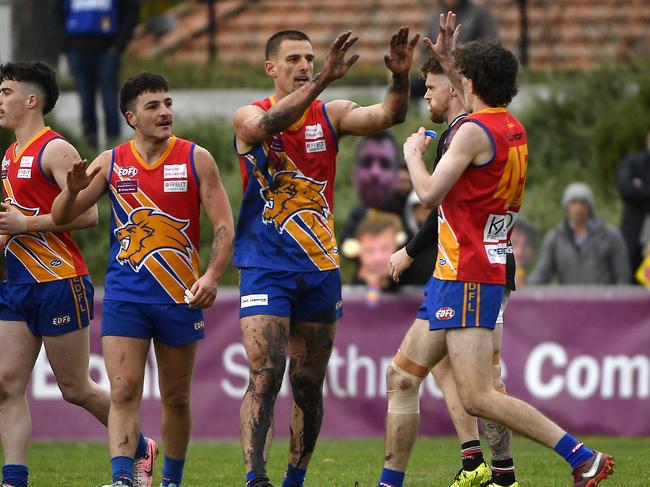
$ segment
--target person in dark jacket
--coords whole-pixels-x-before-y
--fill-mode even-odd
[[[99,149],[98,121],[95,104],[97,87],[101,93],[105,122],[106,146],[118,141],[120,134],[120,115],[118,103],[119,81],[121,58],[132,36],[133,31],[138,22],[140,11],[140,0],[59,0],[57,11],[64,26],[64,48],[80,99],[83,134],[87,143],[94,149]]]

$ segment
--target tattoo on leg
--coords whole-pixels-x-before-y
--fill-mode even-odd
[[[488,444],[491,452],[491,458],[494,460],[500,460],[512,458],[512,449],[511,447],[512,433],[508,428],[501,424],[490,420],[483,420],[483,426]]]

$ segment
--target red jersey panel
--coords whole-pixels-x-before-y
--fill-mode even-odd
[[[519,121],[503,108],[490,108],[472,114],[462,119],[450,136],[464,123],[476,123],[485,131],[492,143],[494,157],[488,163],[481,165],[470,165],[463,173],[440,205],[438,210],[439,232],[439,255],[433,275],[439,279],[467,282],[505,284],[506,255],[510,250],[507,243],[523,200],[528,158],[527,139],[525,130]]]
[[[106,277],[105,299],[144,303],[184,303],[184,291],[190,288],[199,276],[199,260],[198,256],[200,204],[199,184],[194,165],[194,143],[173,136],[166,151],[154,165],[148,165],[142,160],[132,140],[114,148],[109,183],[109,191],[112,208],[110,250],[108,269]]]
[[[86,275],[88,271],[80,251],[72,239],[70,232],[28,232],[12,236],[3,235],[8,281],[18,283],[46,282]],[[5,203],[10,204],[14,210],[19,211],[28,216],[49,214],[54,200],[61,191],[57,183],[42,170],[41,157],[44,149],[50,141],[62,137],[47,126],[29,142],[19,153],[15,153],[17,141],[13,143],[7,150],[2,162],[2,179]]]

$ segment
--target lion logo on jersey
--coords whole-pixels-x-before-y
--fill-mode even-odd
[[[120,250],[116,257],[117,261],[122,265],[128,263],[134,271],[138,272],[148,257],[163,250],[171,250],[191,259],[192,244],[184,232],[189,225],[189,221],[176,219],[164,213],[158,212],[151,208],[138,208],[129,214],[129,221],[124,225],[116,229],[114,233],[120,245]]]
[[[264,223],[273,223],[278,231],[282,233],[287,222],[300,212],[313,212],[327,219],[329,212],[329,206],[323,194],[327,182],[320,182],[306,177],[294,171],[282,171],[275,174],[271,186],[260,190],[266,204],[262,215]]]

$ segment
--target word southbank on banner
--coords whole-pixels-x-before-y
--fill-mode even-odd
[[[650,435],[650,420],[647,414],[647,402],[650,397],[650,299],[646,292],[633,289],[614,292],[610,289],[584,290],[551,288],[547,290],[528,290],[515,292],[506,311],[502,360],[509,394],[523,398],[560,422],[562,426],[581,435]],[[383,436],[386,406],[385,389],[385,371],[407,327],[411,324],[422,298],[420,292],[410,294],[384,295],[369,308],[364,294],[348,293],[344,295],[344,312],[326,378],[325,391],[326,411],[322,433],[325,438]],[[235,291],[221,291],[215,305],[205,313],[206,337],[199,345],[193,391],[193,437],[203,439],[231,439],[239,436],[238,417],[241,398],[248,384],[248,369],[238,324],[239,296]],[[30,386],[30,407],[32,411],[34,437],[41,439],[104,439],[105,433],[89,415],[62,400],[44,353],[39,357]],[[421,396],[422,433],[429,435],[453,434],[453,430],[439,389],[430,375],[424,383]],[[145,375],[143,428],[151,432],[159,426],[160,404],[155,361],[149,360]],[[91,374],[102,386],[108,387],[100,345],[101,303],[96,303],[96,317],[92,325]],[[286,376],[276,407],[276,436],[288,435],[291,395]],[[601,412],[598,423],[588,421],[594,409]]]

